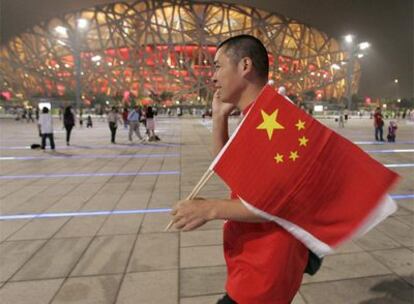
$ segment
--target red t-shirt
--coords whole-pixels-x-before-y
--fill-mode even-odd
[[[227,266],[227,275],[226,290],[230,297],[239,304],[287,304],[292,301],[300,286],[305,268],[308,260],[308,249],[289,233],[274,222],[254,223],[230,221],[225,222],[223,238],[224,254]],[[249,107],[243,111],[243,115],[248,111]],[[238,198],[233,193],[231,198]]]
[[[225,260],[227,265],[227,273],[226,292],[239,304],[285,304],[290,303],[299,289],[308,259],[308,249],[288,232],[274,222],[256,223],[238,222],[229,220],[224,225],[223,243]]]

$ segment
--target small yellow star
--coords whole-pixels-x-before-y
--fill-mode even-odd
[[[298,129],[298,131],[302,129],[305,129],[305,122],[300,120],[299,119],[296,125],[295,125]]]
[[[277,109],[270,115],[268,115],[265,111],[261,110],[263,121],[257,128],[258,129],[265,129],[267,132],[269,139],[270,140],[271,140],[273,132],[273,130],[278,129],[284,129],[284,127],[280,124],[277,121],[278,109]]]
[[[294,161],[298,158],[299,158],[298,152],[296,151],[291,151],[290,154],[289,159],[293,159],[291,160]]]
[[[280,163],[283,162],[283,155],[282,155],[278,153],[277,154],[274,158],[276,161],[276,163]]]
[[[304,136],[300,137],[302,138],[298,138],[299,142],[300,142],[300,146],[306,146],[308,141],[310,140],[308,139]]]

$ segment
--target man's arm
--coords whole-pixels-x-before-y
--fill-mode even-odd
[[[232,220],[244,222],[253,222],[257,223],[266,221],[265,219],[253,213],[247,209],[239,199],[215,199],[203,200],[198,199],[194,200],[188,200],[180,201],[173,209],[171,213],[174,216],[173,221],[175,228],[185,231],[189,231],[197,228],[205,224],[206,222],[219,219],[224,220]]]

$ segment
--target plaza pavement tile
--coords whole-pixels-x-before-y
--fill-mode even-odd
[[[53,299],[52,304],[83,303],[93,304],[97,303],[102,304],[109,304],[114,303],[121,280],[122,276],[120,275],[107,275],[105,276],[72,277],[65,281],[63,285]]]
[[[0,290],[0,299],[3,304],[16,304],[39,303],[49,303],[63,281],[63,279],[52,279],[50,280],[41,280],[18,282],[11,282],[4,285]]]

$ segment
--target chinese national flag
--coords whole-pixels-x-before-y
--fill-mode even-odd
[[[391,186],[396,182],[398,175],[386,168],[355,145],[320,123],[275,92],[270,86],[266,86],[262,91],[237,129],[210,167],[219,175],[250,210],[279,224],[303,242],[313,251],[321,257],[349,238],[365,231],[396,210],[395,203],[386,195]]]

